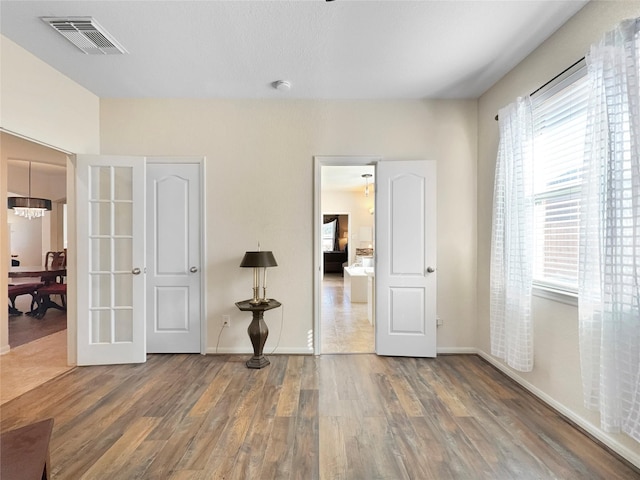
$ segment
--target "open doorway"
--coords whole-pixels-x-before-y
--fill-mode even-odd
[[[374,353],[374,315],[373,302],[374,268],[373,264],[374,236],[375,167],[371,165],[346,165],[322,165],[321,172],[320,200],[322,216],[321,238],[322,264],[320,315],[320,354],[344,353]]]
[[[7,196],[12,197],[33,197],[51,200],[51,210],[45,212],[44,216],[30,219],[15,214],[11,211],[7,211],[7,258],[11,259],[9,269],[14,265],[27,270],[44,265],[46,252],[60,252],[66,249],[67,154],[19,137],[2,132],[2,159],[6,166]],[[26,315],[32,308],[32,297],[26,293],[15,298],[15,308],[21,314],[10,313],[7,319],[8,343],[11,351],[1,357],[2,361],[3,402],[69,369],[67,362],[67,311],[48,308],[43,318]],[[26,278],[19,271],[15,277],[9,270],[9,284],[17,284],[42,281],[42,277]],[[60,305],[60,297],[52,297],[53,301]]]

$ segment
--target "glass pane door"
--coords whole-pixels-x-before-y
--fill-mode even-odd
[[[79,364],[122,363],[139,362],[145,360],[144,310],[144,158],[128,157],[78,156],[78,265],[79,291],[78,350]],[[82,316],[86,311],[86,321]]]

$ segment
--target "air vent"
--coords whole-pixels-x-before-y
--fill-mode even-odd
[[[40,17],[44,22],[48,24],[86,54],[94,55],[117,54],[128,53],[122,46],[91,17]]]

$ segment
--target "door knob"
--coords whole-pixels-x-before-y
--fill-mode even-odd
[[[192,273],[196,273],[198,270],[198,268],[194,266],[190,268],[190,272]]]
[[[134,275],[139,275],[141,273],[141,269],[137,267],[133,268],[131,273]]]
[[[429,266],[429,268],[428,266],[426,270],[427,272],[428,273],[434,273],[435,271],[435,269],[433,267]]]

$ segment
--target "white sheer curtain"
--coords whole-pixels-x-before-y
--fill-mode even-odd
[[[587,58],[591,95],[589,104],[585,154],[585,180],[583,185],[580,237],[579,323],[581,362],[585,405],[600,412],[602,430],[609,432],[625,432],[640,442],[640,63],[639,18],[622,23],[591,48]]]
[[[531,103],[528,97],[521,98],[499,111],[500,140],[495,175],[491,255],[491,272],[490,285],[491,303],[490,307],[491,353],[518,371],[531,371],[533,367],[533,331],[531,317],[531,302],[533,254],[533,125]]]

